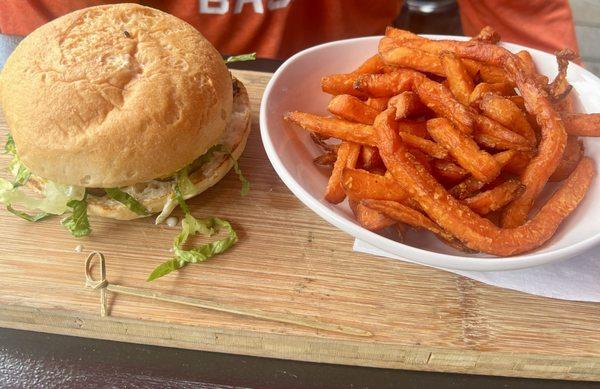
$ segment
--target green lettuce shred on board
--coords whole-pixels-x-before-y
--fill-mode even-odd
[[[147,281],[152,281],[181,268],[191,263],[199,263],[226,251],[234,245],[238,240],[237,235],[230,223],[219,218],[214,217],[199,219],[195,218],[191,213],[188,206],[185,201],[179,183],[186,180],[178,175],[173,190],[172,196],[185,214],[182,224],[182,230],[175,238],[173,244],[174,257],[156,267],[152,273],[148,277]],[[223,238],[185,250],[183,247],[190,237],[196,235],[201,234],[209,237],[219,233],[223,228],[226,232],[227,236]],[[187,171],[185,175],[181,172],[181,176],[187,176]]]
[[[34,215],[27,214],[26,212],[15,210],[11,205],[7,205],[7,210],[17,216],[25,220],[32,222],[36,222],[41,220],[49,216],[53,215],[45,212],[40,212]]]

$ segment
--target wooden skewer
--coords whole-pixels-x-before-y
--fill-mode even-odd
[[[129,287],[109,283],[106,278],[106,267],[104,255],[99,252],[91,252],[88,256],[85,263],[86,286],[96,290],[100,289],[101,316],[107,316],[107,291],[156,300],[213,310],[277,322],[292,324],[305,327],[327,331],[349,335],[368,337],[373,335],[371,332],[361,329],[344,325],[324,322],[306,316],[287,313],[284,314],[280,313],[268,312],[251,308],[242,308],[211,301],[156,292],[145,289]],[[91,274],[93,260],[96,256],[99,257],[101,278],[99,281],[94,280]]]

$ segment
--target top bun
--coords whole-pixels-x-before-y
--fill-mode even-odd
[[[222,57],[198,31],[180,19],[152,8],[131,4],[120,4],[86,8],[61,17],[37,29],[22,41],[8,60],[0,76],[0,101],[22,162],[36,175],[59,183],[87,187],[121,187],[169,175],[186,166],[220,140],[229,119],[232,107],[232,82]]]

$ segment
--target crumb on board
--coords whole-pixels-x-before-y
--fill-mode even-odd
[[[81,245],[77,245],[74,250],[77,253],[81,253],[83,249],[83,246]]]

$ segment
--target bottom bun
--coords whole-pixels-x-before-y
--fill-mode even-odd
[[[244,150],[251,127],[249,99],[245,88],[241,82],[234,78],[233,83],[234,94],[232,114],[230,122],[220,142],[229,148],[234,159],[238,160]],[[135,185],[121,189],[133,196],[152,213],[161,212],[168,202],[173,209],[176,205],[171,199],[173,180],[164,181],[154,180],[149,182]],[[194,197],[219,182],[229,171],[233,165],[233,159],[224,153],[216,152],[210,160],[202,165],[198,170],[191,172],[189,177],[196,189],[197,193],[186,196],[186,198]],[[88,193],[88,214],[92,215],[121,220],[129,220],[144,217],[136,214],[120,203],[106,196],[98,196]]]

